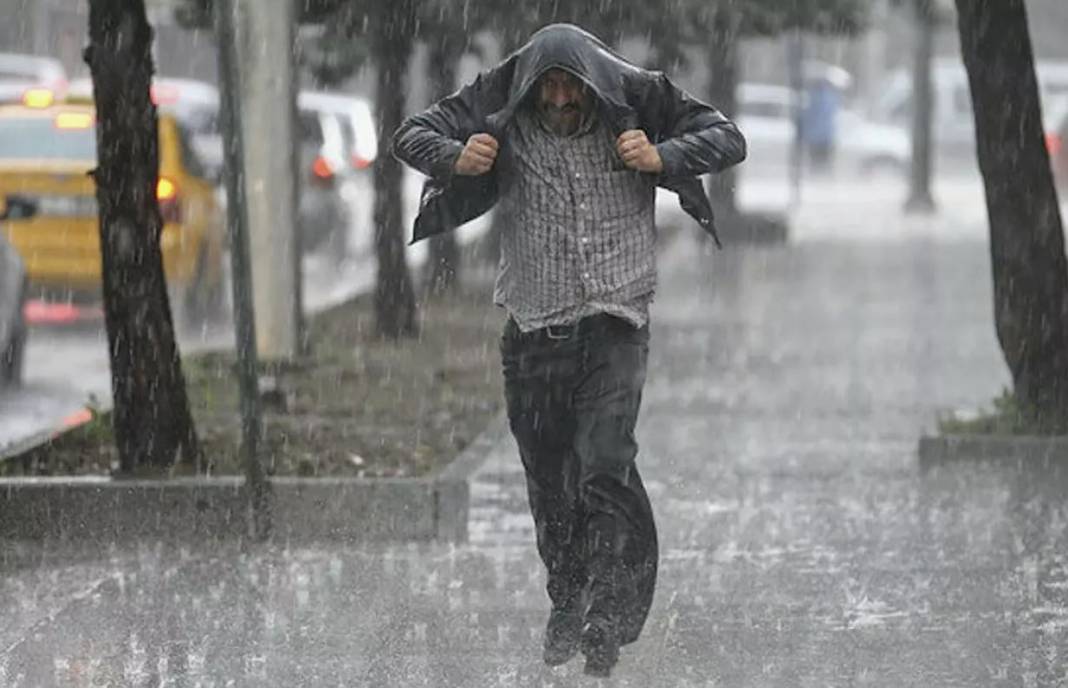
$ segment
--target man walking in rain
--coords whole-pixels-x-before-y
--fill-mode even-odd
[[[711,208],[697,175],[721,171],[745,159],[745,142],[738,129],[719,112],[678,89],[663,74],[633,66],[583,29],[563,24],[541,28],[524,47],[462,89],[405,121],[393,138],[395,156],[429,176],[415,226],[415,241],[454,228],[496,206],[504,227],[495,302],[509,314],[501,342],[507,411],[524,467],[539,553],[547,569],[547,589],[552,605],[544,638],[544,662],[558,666],[582,650],[587,674],[607,676],[619,658],[619,647],[637,640],[652,602],[657,566],[657,536],[651,507],[636,465],[635,429],[645,377],[649,337],[649,309],[656,283],[654,202],[657,185],[677,192],[684,210],[715,238]]]

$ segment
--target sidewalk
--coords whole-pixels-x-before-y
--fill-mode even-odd
[[[918,435],[932,426],[936,410],[983,403],[1007,382],[992,326],[986,244],[962,231],[950,239],[932,222],[904,237],[813,237],[790,245],[704,255],[687,233],[663,257],[648,386],[639,434],[641,467],[653,501],[661,536],[661,572],[656,601],[642,640],[626,649],[612,681],[583,679],[580,659],[557,671],[540,666],[540,638],[548,607],[514,445],[507,439],[491,454],[472,487],[471,542],[463,546],[412,545],[322,550],[302,546],[255,552],[118,551],[71,565],[58,563],[63,553],[30,553],[42,559],[35,569],[0,558],[0,686],[424,686],[436,688],[603,685],[652,687],[741,686],[1056,686],[1068,683],[1068,476],[1018,474],[993,466],[952,466],[920,474],[915,452]]]

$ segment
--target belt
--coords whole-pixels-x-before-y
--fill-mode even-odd
[[[570,339],[583,330],[602,324],[606,324],[618,319],[618,317],[603,313],[599,313],[584,317],[572,323],[554,325],[550,325],[527,332],[523,332],[512,318],[512,322],[516,332],[525,337],[536,337],[541,336],[552,341],[564,341]]]
[[[542,328],[547,338],[553,340],[566,340],[571,338],[578,329],[579,322],[574,323],[559,325],[550,325]]]

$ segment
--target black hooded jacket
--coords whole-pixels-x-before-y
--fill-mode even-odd
[[[487,212],[498,200],[496,169],[479,176],[454,175],[453,166],[469,137],[477,133],[490,133],[502,144],[507,124],[541,75],[551,68],[562,68],[581,78],[595,94],[599,112],[615,136],[632,129],[642,129],[657,148],[663,163],[663,172],[658,175],[657,185],[677,193],[682,208],[717,240],[710,203],[698,176],[702,174],[719,172],[742,161],[746,155],[746,142],[736,126],[716,109],[697,100],[674,85],[664,74],[636,67],[607,47],[597,38],[574,25],[554,24],[537,31],[529,42],[496,67],[479,75],[476,80],[418,115],[409,116],[394,135],[392,145],[394,156],[430,177],[424,186],[412,242],[448,231]]]

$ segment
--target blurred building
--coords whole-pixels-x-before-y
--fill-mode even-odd
[[[0,0],[0,16],[5,18],[0,24],[0,52],[18,52],[53,56],[62,61],[72,79],[89,73],[81,56],[87,40],[88,22],[88,0]],[[154,53],[157,73],[164,76],[199,78],[215,82],[216,60],[211,31],[188,31],[175,25],[171,0],[146,0],[150,22],[155,30]]]
[[[912,27],[906,9],[891,7],[891,0],[872,0],[873,22],[869,31],[858,37],[807,37],[806,57],[845,67],[854,77],[853,96],[861,100],[869,99],[880,87],[889,71],[911,64]],[[0,0],[0,52],[24,52],[55,56],[63,62],[72,77],[84,75],[88,70],[80,55],[87,39],[88,4],[87,0]],[[157,74],[216,81],[216,55],[211,31],[186,30],[174,23],[173,0],[146,0],[150,20],[156,31],[154,50]],[[1068,27],[1068,0],[1027,0],[1037,58],[1068,60],[1068,41],[1063,40]],[[777,84],[788,83],[786,41],[781,38],[742,41],[741,80]],[[938,29],[936,54],[947,56],[960,55],[955,18],[951,18]],[[696,93],[703,93],[707,78],[707,68],[696,54],[689,73],[677,75],[679,82]],[[413,63],[416,71],[409,103],[416,108],[430,99],[420,74],[424,51],[419,51]],[[344,88],[372,96],[370,80],[365,72],[357,75]],[[642,44],[629,41],[623,51],[638,62],[645,58]],[[460,72],[468,79],[479,64],[467,61]],[[498,56],[490,39],[487,61]]]
[[[888,73],[899,68],[911,68],[914,33],[907,0],[904,7],[896,7],[888,0],[871,0],[872,23],[867,33],[856,37],[806,37],[806,51],[808,57],[844,67],[854,76],[854,96],[862,100],[871,100],[881,88]],[[1068,42],[1063,38],[1068,30],[1068,0],[1026,0],[1036,59],[1047,60],[1068,60]],[[786,84],[788,80],[785,40],[779,39],[744,40],[742,62],[743,80],[781,84]],[[936,33],[935,56],[956,57],[961,54],[953,0],[944,0],[943,7],[948,16]]]

